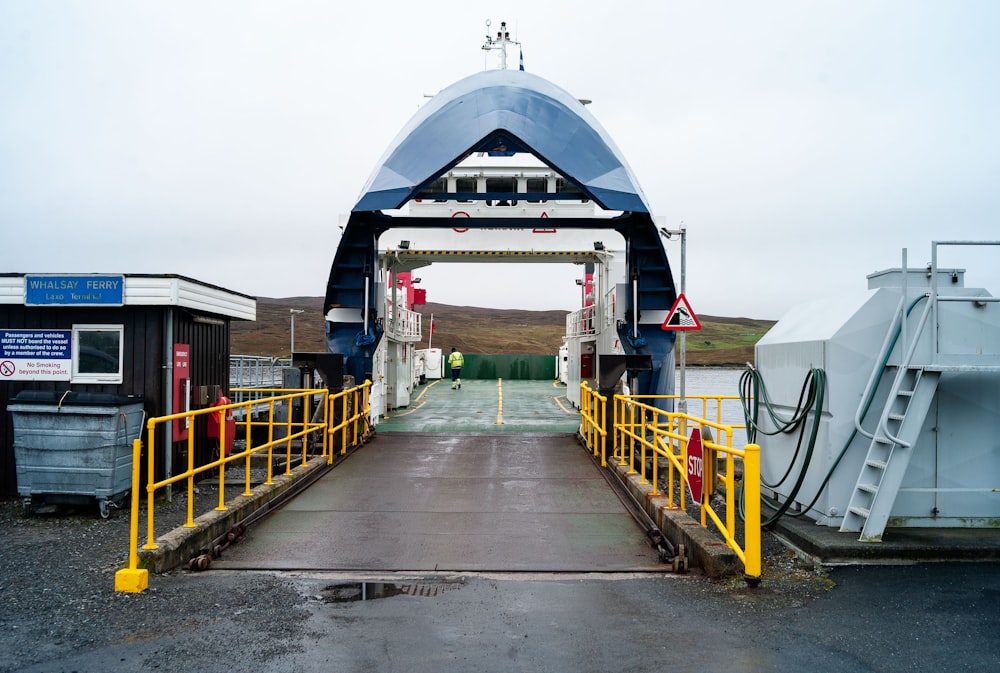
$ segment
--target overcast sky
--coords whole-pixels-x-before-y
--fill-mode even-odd
[[[688,228],[687,299],[697,314],[777,319],[798,302],[866,287],[866,273],[899,265],[903,247],[912,266],[930,262],[931,240],[1000,240],[1000,2],[889,0],[702,2],[589,0],[530,2],[332,2],[0,0],[0,271],[31,273],[176,273],[259,297],[324,295],[340,216],[349,212],[381,154],[426,97],[487,65],[484,56],[485,19],[504,20],[523,45],[525,68],[585,99],[630,164],[656,216]],[[532,266],[532,274],[497,264],[474,268],[440,265],[420,272],[430,301],[502,308],[575,309],[577,267]],[[1000,293],[1000,248],[942,250],[939,264],[968,268],[967,284]],[[679,244],[668,249],[679,284]]]

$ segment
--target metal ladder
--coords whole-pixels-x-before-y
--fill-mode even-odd
[[[860,541],[880,541],[912,454],[912,446],[918,436],[936,393],[941,371],[920,366],[907,365],[898,367],[878,428],[873,437],[840,529],[841,532],[860,532]]]

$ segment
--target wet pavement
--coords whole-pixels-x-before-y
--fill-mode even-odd
[[[710,582],[698,575],[478,575],[369,576],[362,585],[357,576],[331,573],[279,573],[279,583],[247,600],[247,587],[260,588],[260,573],[215,571],[197,576],[186,574],[161,579],[160,598],[150,605],[159,620],[174,617],[174,625],[150,630],[137,623],[134,637],[85,645],[41,664],[12,670],[35,671],[75,671],[196,670],[208,673],[235,670],[438,673],[533,671],[587,673],[662,671],[735,672],[887,673],[957,671],[992,673],[1000,667],[1000,569],[997,564],[931,564],[900,567],[841,568],[833,571],[829,587],[818,592],[785,592]],[[174,614],[170,595],[183,592],[215,600],[200,611]],[[289,591],[297,596],[281,616],[270,614],[262,602],[289,603]]]
[[[663,571],[665,566],[573,435],[554,433],[412,434],[384,433],[329,472],[294,499],[251,528],[246,539],[213,564],[220,569],[447,571],[587,572],[600,571]]]

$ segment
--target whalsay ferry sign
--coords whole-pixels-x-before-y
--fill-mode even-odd
[[[120,275],[26,275],[25,280],[25,304],[57,306],[81,305],[120,306],[124,305],[124,277]]]

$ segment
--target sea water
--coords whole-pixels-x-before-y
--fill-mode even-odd
[[[719,396],[717,395],[738,396],[740,392],[739,383],[745,368],[725,368],[687,367],[684,373],[685,395],[689,398],[700,395]],[[739,399],[722,400],[722,409],[721,422],[726,425],[741,426],[746,425],[742,406]],[[688,399],[688,413],[694,415],[701,414],[701,400]],[[733,446],[742,446],[746,441],[746,433],[742,430],[734,431]],[[680,395],[681,381],[681,373],[679,367],[675,373],[675,393]],[[709,420],[716,421],[714,401],[709,404]]]

